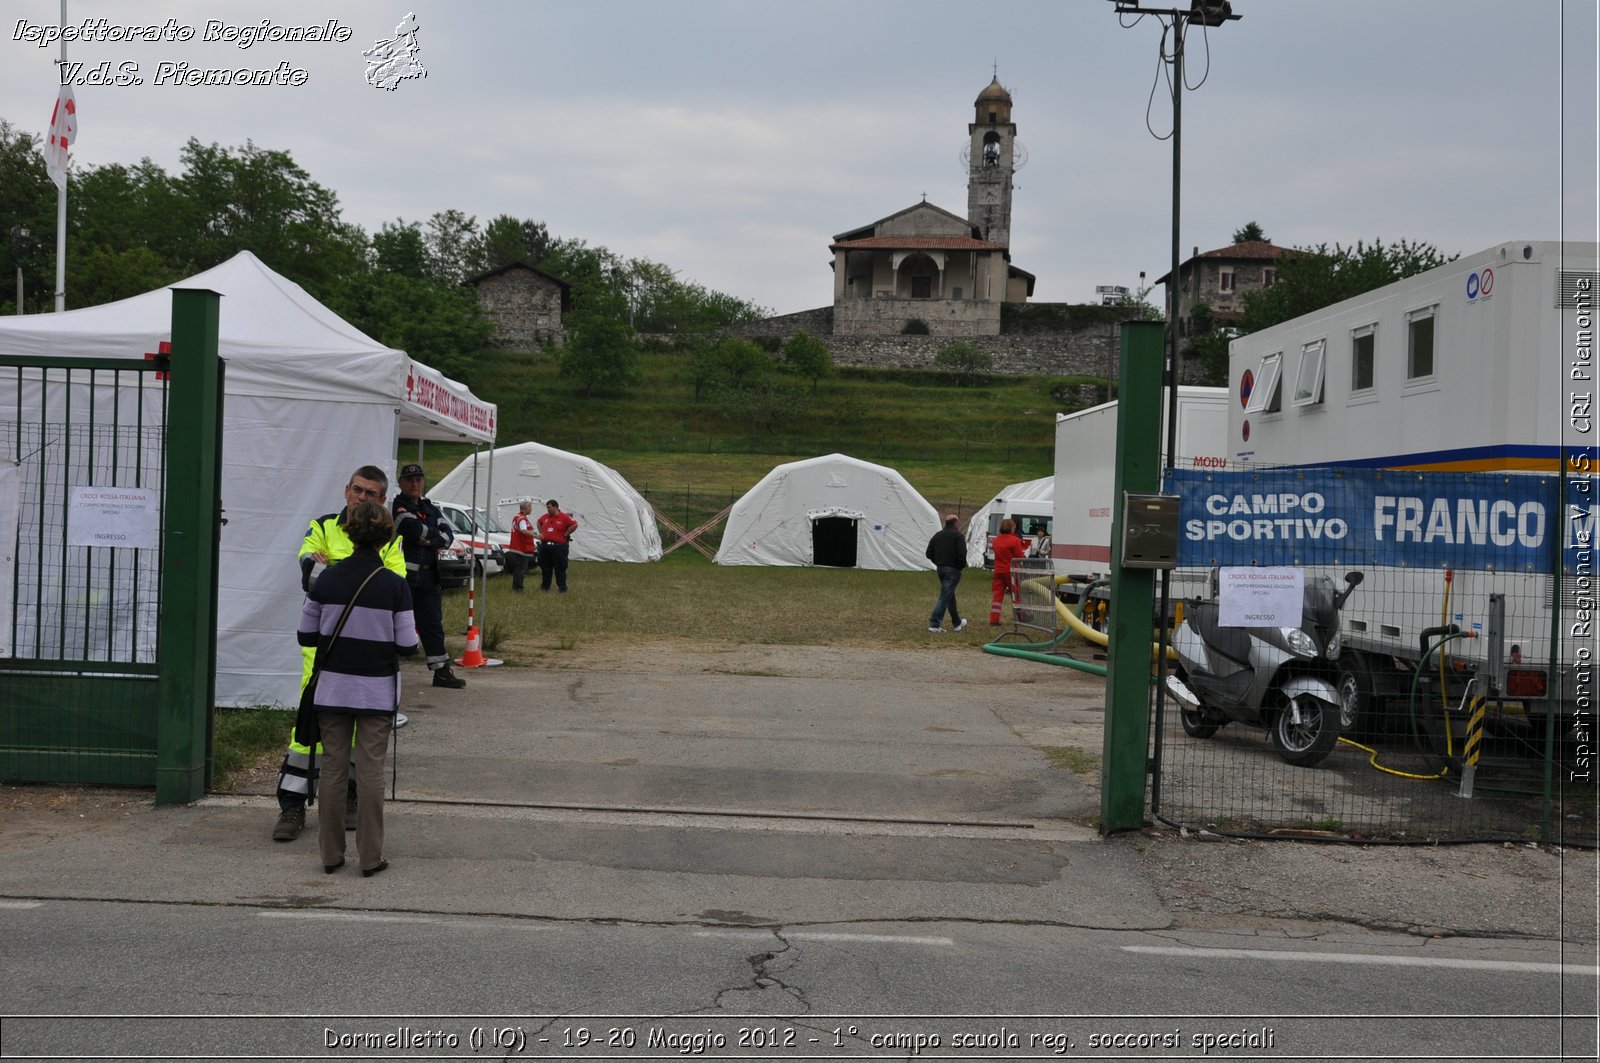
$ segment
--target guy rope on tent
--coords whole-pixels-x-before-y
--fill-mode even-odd
[[[714,552],[698,541],[699,537],[712,529],[729,514],[732,508],[731,504],[722,509],[709,520],[691,530],[687,530],[652,506],[652,512],[655,518],[670,531],[677,535],[678,539],[663,549],[663,557],[682,546],[687,545],[695,549],[709,560],[715,560]]]

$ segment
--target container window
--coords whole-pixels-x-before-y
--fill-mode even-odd
[[[1302,348],[1300,361],[1293,401],[1295,406],[1306,406],[1320,404],[1323,398],[1325,339],[1305,344]]]
[[[1256,377],[1245,412],[1250,413],[1267,413],[1281,411],[1281,381],[1280,374],[1282,358],[1282,352],[1275,352],[1264,356],[1256,372]]]
[[[1351,339],[1352,359],[1351,389],[1354,393],[1369,390],[1375,387],[1375,355],[1376,325],[1369,325],[1352,330]]]
[[[1433,377],[1435,371],[1435,352],[1437,305],[1410,311],[1407,316],[1407,381]]]

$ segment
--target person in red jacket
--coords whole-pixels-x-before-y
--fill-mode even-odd
[[[567,573],[571,533],[578,527],[578,522],[561,511],[556,500],[551,499],[546,502],[546,513],[540,516],[537,521],[539,539],[538,550],[538,561],[541,571],[541,591],[549,592],[553,575],[560,593],[567,593]]]
[[[512,519],[509,545],[505,555],[512,575],[512,590],[518,592],[524,590],[524,578],[529,564],[537,555],[537,539],[531,514],[533,503],[531,499],[524,499],[519,502],[519,511]]]
[[[992,601],[989,620],[990,625],[998,626],[1001,622],[1003,596],[1009,592],[1014,611],[1020,597],[1020,576],[1012,571],[1012,561],[1024,557],[1025,549],[1023,542],[1015,533],[1015,525],[1012,519],[1006,518],[1001,522],[999,534],[993,539],[991,548],[994,559],[992,586]]]

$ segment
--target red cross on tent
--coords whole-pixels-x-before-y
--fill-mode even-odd
[[[170,341],[159,341],[157,353],[146,352],[143,356],[145,360],[155,362],[160,367],[155,374],[155,379],[159,381],[166,381],[170,379],[170,375],[165,367],[170,366],[171,345]]]

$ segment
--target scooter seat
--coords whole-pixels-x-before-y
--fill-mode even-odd
[[[1186,622],[1192,624],[1196,632],[1207,647],[1233,660],[1246,665],[1250,663],[1251,639],[1246,628],[1220,626],[1220,608],[1215,602],[1192,602],[1188,607]]]

